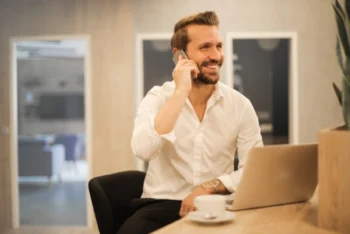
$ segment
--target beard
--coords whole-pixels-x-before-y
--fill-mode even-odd
[[[213,78],[209,78],[209,77],[205,75],[202,72],[198,74],[197,78],[193,79],[194,83],[208,85],[213,85],[217,83],[219,79],[219,74],[214,80]]]
[[[212,76],[205,75],[202,71],[202,68],[210,64],[215,64],[219,66],[219,68],[221,67],[222,63],[222,61],[212,60],[204,62],[201,64],[197,64],[198,68],[199,67],[200,72],[197,77],[198,78],[193,79],[193,82],[197,84],[210,85],[215,85],[219,80],[219,73],[211,73]]]

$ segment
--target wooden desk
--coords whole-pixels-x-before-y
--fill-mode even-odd
[[[211,234],[213,233],[218,234],[261,233],[267,233],[269,234],[274,233],[278,234],[285,233],[327,234],[337,233],[317,228],[317,191],[313,197],[309,202],[287,205],[265,208],[255,209],[236,212],[236,219],[232,222],[213,226],[198,224],[184,218],[152,233],[155,234],[186,234],[190,233]]]

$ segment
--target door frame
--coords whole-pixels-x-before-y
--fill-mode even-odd
[[[170,42],[172,35],[172,33],[149,33],[145,34],[137,34],[136,38],[135,63],[136,72],[135,77],[136,78],[135,83],[135,106],[134,111],[136,117],[136,115],[137,109],[139,105],[144,97],[144,75],[143,70],[144,72],[143,55],[144,57],[143,50],[143,41],[146,40],[169,40],[169,43]],[[145,162],[138,158],[134,156],[136,165],[136,169],[141,171],[145,171]]]
[[[85,123],[86,141],[86,159],[88,163],[88,177],[86,181],[86,188],[89,180],[92,178],[92,133],[92,94],[91,90],[92,86],[91,79],[91,42],[90,35],[48,35],[46,36],[13,37],[10,38],[10,81],[9,83],[10,97],[10,161],[11,191],[12,202],[11,206],[12,214],[12,228],[17,228],[20,226],[19,205],[18,178],[18,149],[17,142],[18,136],[17,131],[18,127],[17,118],[17,96],[18,98],[17,89],[18,86],[17,79],[16,43],[21,41],[60,40],[82,40],[86,41],[86,54],[84,64],[84,71],[85,75],[84,80]],[[88,190],[86,189],[86,195],[87,227],[92,228],[93,226],[93,209]]]
[[[298,85],[299,81],[298,70],[298,36],[296,32],[275,31],[277,32],[231,32],[227,33],[226,38],[226,67],[226,75],[225,82],[228,86],[233,87],[234,82],[233,45],[232,40],[237,39],[290,39],[289,68],[288,86],[289,90],[289,117],[288,115],[289,123],[289,143],[294,144],[299,144],[299,92]]]

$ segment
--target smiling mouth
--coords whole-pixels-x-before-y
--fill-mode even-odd
[[[207,65],[209,66],[205,66],[212,69],[218,68],[218,65]]]
[[[219,67],[216,63],[215,65],[205,65],[204,67],[212,71],[216,71],[220,68]]]

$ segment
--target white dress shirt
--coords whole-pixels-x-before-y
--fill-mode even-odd
[[[209,99],[203,120],[200,122],[188,97],[172,132],[160,136],[154,129],[154,119],[160,109],[175,92],[175,82],[165,82],[162,87],[158,86],[151,89],[142,101],[138,109],[131,141],[133,153],[142,160],[149,162],[143,189],[142,198],[182,200],[189,194],[194,187],[204,182],[218,178],[230,192],[234,192],[238,186],[249,151],[253,147],[263,145],[257,116],[250,101],[240,93],[220,82],[216,84],[215,90]],[[236,150],[238,150],[239,170],[234,171],[234,158]]]

